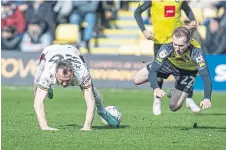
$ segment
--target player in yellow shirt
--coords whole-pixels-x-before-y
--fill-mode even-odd
[[[196,28],[197,23],[196,21],[193,13],[187,2],[188,1],[174,0],[155,0],[153,1],[146,1],[135,10],[134,14],[135,20],[136,18],[137,23],[146,39],[155,41],[154,42],[154,54],[155,56],[162,45],[167,43],[172,42],[172,34],[175,28],[178,27],[183,26],[183,24],[180,19],[181,15],[181,10],[183,10],[191,22],[187,25],[185,26],[189,29]],[[153,32],[148,31],[145,27],[141,16],[142,12],[143,12],[148,9],[149,8],[150,8],[151,20],[152,20]],[[190,108],[194,112],[199,112],[200,108],[195,104],[192,98],[193,90],[191,90],[187,99],[186,100],[186,106]],[[161,102],[160,98],[154,98],[153,107],[153,115],[157,115],[161,114]],[[143,72],[139,72],[134,75],[133,80],[133,81],[137,81],[139,77],[138,78],[139,74]],[[163,80],[162,78],[158,78],[158,83],[160,87],[161,88],[162,88]],[[140,82],[136,83],[136,82],[133,83],[137,84],[141,84]]]
[[[154,92],[154,97],[161,98],[167,94],[159,87],[157,81],[157,77],[160,77],[166,79],[171,75],[173,75],[176,81],[175,88],[169,96],[170,98],[170,102],[169,106],[172,111],[176,111],[180,109],[188,94],[192,88],[194,82],[196,77],[197,73],[199,73],[203,80],[204,86],[204,100],[201,101],[200,106],[202,109],[211,108],[211,101],[212,85],[209,73],[208,67],[205,61],[204,54],[197,41],[196,41],[190,37],[190,32],[187,28],[183,27],[179,27],[174,30],[173,35],[173,42],[167,44],[163,44],[157,54],[153,62],[149,63],[146,67],[140,70],[142,77],[143,81],[149,80]]]

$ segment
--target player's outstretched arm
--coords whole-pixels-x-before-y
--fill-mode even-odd
[[[154,91],[154,95],[155,97],[159,97],[161,98],[165,96],[167,94],[163,91],[165,90],[160,89],[158,84],[157,81],[157,74],[159,70],[163,67],[165,62],[168,57],[169,57],[170,53],[168,50],[167,52],[168,48],[166,45],[163,45],[159,50],[151,65],[150,69],[149,67],[149,71],[148,78],[150,83]]]
[[[195,55],[192,56],[196,56],[193,59],[197,65],[197,68],[199,73],[202,78],[204,86],[204,100],[200,102],[200,106],[202,109],[206,109],[211,107],[211,98],[212,88],[212,84],[209,71],[207,64],[205,60],[203,51],[201,49],[197,49]]]
[[[86,131],[91,130],[91,127],[95,112],[95,101],[94,96],[92,90],[92,86],[87,87],[89,88],[84,88],[82,89],[86,103],[87,108],[86,111],[86,117],[85,122],[83,128],[81,128],[81,130],[85,130]]]
[[[155,59],[154,62],[153,62],[151,67],[149,71],[148,78],[151,85],[153,89],[154,95],[154,97],[159,97],[161,98],[165,96],[167,94],[163,91],[165,90],[160,89],[158,84],[157,81],[157,73],[160,69],[162,66],[163,65],[156,62],[159,60]]]
[[[42,89],[38,87],[37,87],[34,100],[34,108],[38,122],[39,122],[39,127],[40,125],[41,130],[57,130],[59,129],[52,128],[48,126],[46,118],[44,103],[44,101],[46,97],[48,92],[47,91]]]
[[[204,86],[204,101],[203,99],[200,103],[200,107],[203,109],[207,109],[211,107],[211,98],[212,88],[212,84],[209,73],[207,66],[204,66],[204,68],[200,68],[199,73],[203,80]]]

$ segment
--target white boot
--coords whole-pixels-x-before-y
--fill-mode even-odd
[[[153,105],[153,114],[156,115],[160,115],[161,113],[161,99],[159,98],[154,98]]]
[[[191,109],[191,111],[195,113],[199,113],[201,110],[195,103],[192,98],[186,98],[186,107]]]

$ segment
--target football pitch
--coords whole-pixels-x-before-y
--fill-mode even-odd
[[[113,149],[118,150],[139,150],[143,149],[158,150],[180,150],[184,149],[199,150],[226,150],[226,92],[213,92],[212,97],[212,107],[208,110],[203,110],[200,115],[194,114],[184,106],[178,112],[171,112],[168,107],[168,99],[164,98],[162,102],[162,116],[152,116],[152,107],[153,97],[152,90],[136,90],[130,89],[126,90],[118,89],[101,89],[100,92],[105,102],[105,106],[113,105],[118,107],[122,113],[122,120],[120,128],[114,129],[102,124],[98,115],[96,113],[93,125],[93,130],[89,132],[80,131],[85,117],[85,102],[83,98],[82,92],[78,89],[71,88],[67,89],[58,88],[54,89],[54,99],[46,101],[47,118],[49,126],[58,128],[60,131],[40,131],[38,125],[33,108],[33,97],[32,88],[10,87],[2,87],[2,149],[5,150],[84,150],[109,150]],[[203,92],[194,92],[194,98],[198,103],[203,99]],[[197,129],[192,127],[195,121],[198,125]]]

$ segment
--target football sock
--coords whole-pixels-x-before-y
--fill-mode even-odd
[[[192,98],[193,94],[193,87],[190,92],[188,94],[188,98]]]
[[[105,111],[105,109],[102,98],[100,94],[96,88],[94,86],[93,92],[95,100],[95,103],[99,113],[104,113]]]
[[[162,89],[163,83],[163,78],[158,77],[157,80],[159,87],[160,88]]]

